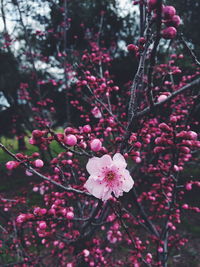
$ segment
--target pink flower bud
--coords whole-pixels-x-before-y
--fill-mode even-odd
[[[43,215],[47,213],[47,210],[44,208],[40,209],[41,216],[42,215]]]
[[[165,123],[160,123],[158,126],[159,128],[165,131],[170,131],[171,130],[169,126]]]
[[[35,167],[40,168],[44,166],[44,162],[40,159],[38,159],[34,161],[34,165]]]
[[[158,1],[156,0],[149,0],[148,2],[148,6],[150,11],[156,8]]]
[[[141,158],[140,157],[136,157],[135,160],[136,163],[141,163]]]
[[[188,204],[183,204],[182,207],[184,209],[188,209],[189,208]]]
[[[167,28],[162,31],[162,37],[165,39],[174,39],[176,37],[177,33],[177,32],[176,28],[172,27],[169,27]]]
[[[33,138],[39,138],[43,136],[44,132],[39,130],[34,130],[32,133]]]
[[[91,150],[95,152],[99,151],[102,147],[102,142],[98,139],[93,139],[90,144]]]
[[[26,214],[20,214],[17,218],[17,220],[16,218],[17,223],[23,223],[26,219]]]
[[[35,139],[31,138],[29,140],[29,144],[33,145],[37,144],[36,143]]]
[[[177,117],[175,116],[171,116],[170,119],[171,122],[176,123],[177,121]]]
[[[41,221],[39,224],[39,228],[43,230],[47,228],[46,222],[45,221]]]
[[[84,125],[83,128],[83,132],[86,133],[90,133],[91,131],[91,126],[89,125]]]
[[[172,26],[176,28],[180,25],[181,21],[180,17],[178,15],[174,15],[171,19],[165,22],[166,25],[168,26]]]
[[[93,116],[96,118],[102,118],[102,116],[101,112],[98,107],[94,107],[91,112],[92,112]]]
[[[162,253],[163,252],[163,248],[161,247],[159,247],[158,250],[159,253]]]
[[[184,146],[182,146],[181,148],[180,146],[180,151],[181,151],[187,154],[190,153],[190,149],[188,147]]]
[[[77,139],[75,135],[70,134],[68,135],[64,138],[65,143],[69,146],[73,146],[77,144]]]
[[[192,184],[191,183],[187,183],[186,186],[186,190],[190,191],[191,189],[192,191]]]
[[[147,253],[146,258],[147,263],[151,263],[152,259],[152,254],[151,253]]]
[[[188,134],[191,139],[196,140],[198,136],[196,132],[193,131],[189,131]]]
[[[160,95],[158,98],[158,102],[161,102],[167,99],[167,96],[165,95]]]
[[[6,164],[6,168],[9,170],[13,170],[11,169],[17,168],[20,163],[15,161],[8,161]]]
[[[34,174],[28,170],[26,170],[25,173],[27,176],[32,176]]]
[[[163,17],[166,19],[171,19],[176,13],[176,9],[172,6],[165,6],[163,9]]]
[[[129,44],[127,47],[128,51],[138,52],[136,51],[138,51],[138,47],[137,46],[133,44]]]
[[[72,211],[68,211],[66,215],[66,218],[70,220],[74,218],[74,213]]]
[[[60,248],[58,249],[63,249],[65,246],[64,242],[60,242],[58,247]]]
[[[92,76],[90,76],[89,79],[91,82],[95,82],[96,81],[96,77]]]
[[[174,165],[173,168],[175,172],[178,172],[179,171],[179,167],[176,165]]]
[[[90,251],[86,249],[83,250],[84,257],[88,257],[90,253]]]

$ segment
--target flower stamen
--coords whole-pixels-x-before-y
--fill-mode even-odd
[[[115,173],[111,171],[110,171],[106,173],[105,179],[109,181],[110,181],[114,180],[115,176]]]

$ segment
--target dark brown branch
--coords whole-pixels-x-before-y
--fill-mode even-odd
[[[122,144],[120,149],[122,153],[124,146],[124,144],[126,144],[131,134],[132,129],[134,126],[135,121],[150,113],[151,111],[151,107],[148,107],[134,115],[131,120],[127,127],[126,133],[122,141]],[[169,97],[162,101],[154,104],[154,109],[160,107],[169,102],[178,95],[179,95],[190,89],[191,89],[196,86],[200,85],[200,78],[197,78],[197,79],[179,89],[179,90],[173,92]]]
[[[137,71],[132,83],[132,85],[130,91],[130,97],[128,111],[128,123],[131,121],[136,112],[136,91],[139,86],[142,82],[143,75],[144,71],[144,65],[146,58],[147,52],[152,40],[151,39],[150,28],[152,24],[152,19],[151,21],[150,16],[148,16],[147,22],[146,33],[147,39],[145,47],[143,53],[141,54],[139,63]]]
[[[157,237],[159,237],[159,234],[157,230],[151,221],[148,217],[142,206],[138,201],[137,193],[136,192],[135,188],[134,188],[130,191],[132,191],[134,200],[134,205],[135,203],[137,207],[140,214],[146,225],[149,229],[151,233]]]
[[[113,118],[119,125],[121,127],[124,129],[125,129],[125,126],[121,124],[121,123],[118,119],[116,115],[114,115],[110,109],[106,106],[106,104],[95,95],[90,87],[87,85],[87,87],[90,92],[95,98],[95,100],[103,106],[106,110]]]
[[[140,37],[143,37],[144,31],[144,3],[141,1],[139,8],[140,8]]]
[[[46,127],[51,135],[53,138],[54,136],[55,141],[64,149],[73,153],[74,154],[81,156],[85,155],[86,156],[91,157],[93,156],[88,153],[82,150],[81,151],[81,152],[74,150],[67,146],[62,142],[59,139],[52,129],[50,127],[46,126]]]
[[[162,0],[159,0],[158,3],[156,11],[157,16],[156,19],[156,37],[153,48],[151,53],[148,74],[148,84],[146,93],[147,95],[147,99],[150,106],[151,107],[153,107],[154,103],[153,100],[152,91],[153,69],[155,65],[156,59],[157,50],[161,37],[161,32],[160,34],[161,29],[162,15]]]

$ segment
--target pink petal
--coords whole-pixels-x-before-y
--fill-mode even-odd
[[[120,153],[116,153],[113,157],[113,160],[114,164],[118,166],[118,168],[126,168],[127,164],[124,158]]]
[[[86,168],[89,174],[94,175],[96,174],[96,176],[99,172],[99,168],[97,168],[98,162],[99,162],[99,158],[98,157],[94,157],[90,159],[89,158],[88,164],[87,162]]]
[[[128,170],[124,170],[123,175],[123,179],[124,177],[122,187],[121,189],[126,192],[129,192],[133,186],[134,184],[134,182],[131,176],[130,175],[129,171]]]
[[[99,159],[98,166],[99,168],[103,168],[111,166],[113,164],[112,159],[110,156],[111,155],[104,155],[100,158]]]
[[[112,195],[111,196],[112,191],[113,190],[107,187],[103,189],[105,189],[107,190],[104,190],[104,194],[102,198],[102,201],[105,201],[109,199]]]
[[[110,156],[109,155],[105,155],[100,158],[96,157],[94,157],[90,159],[89,160],[86,166],[86,168],[90,175],[101,175],[102,171],[103,173],[103,168],[105,168],[111,165],[112,165],[112,160]]]
[[[97,180],[93,178],[95,177],[91,176],[89,178],[84,185],[84,186],[88,191],[90,193],[96,197],[97,198],[102,199],[104,194],[105,186],[105,184],[99,184],[101,183]]]
[[[118,199],[118,197],[123,195],[123,193],[122,188],[116,188],[114,189],[113,190],[114,194]]]

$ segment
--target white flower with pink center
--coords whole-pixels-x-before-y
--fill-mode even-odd
[[[129,172],[126,168],[127,164],[124,158],[120,153],[116,153],[112,159],[110,155],[105,155],[101,157],[94,157],[89,160],[86,166],[86,168],[90,175],[87,181],[84,186],[89,192],[97,198],[101,199],[104,201],[108,200],[112,196],[112,192],[117,198],[123,195],[123,192],[129,192],[133,186],[134,182]]]

